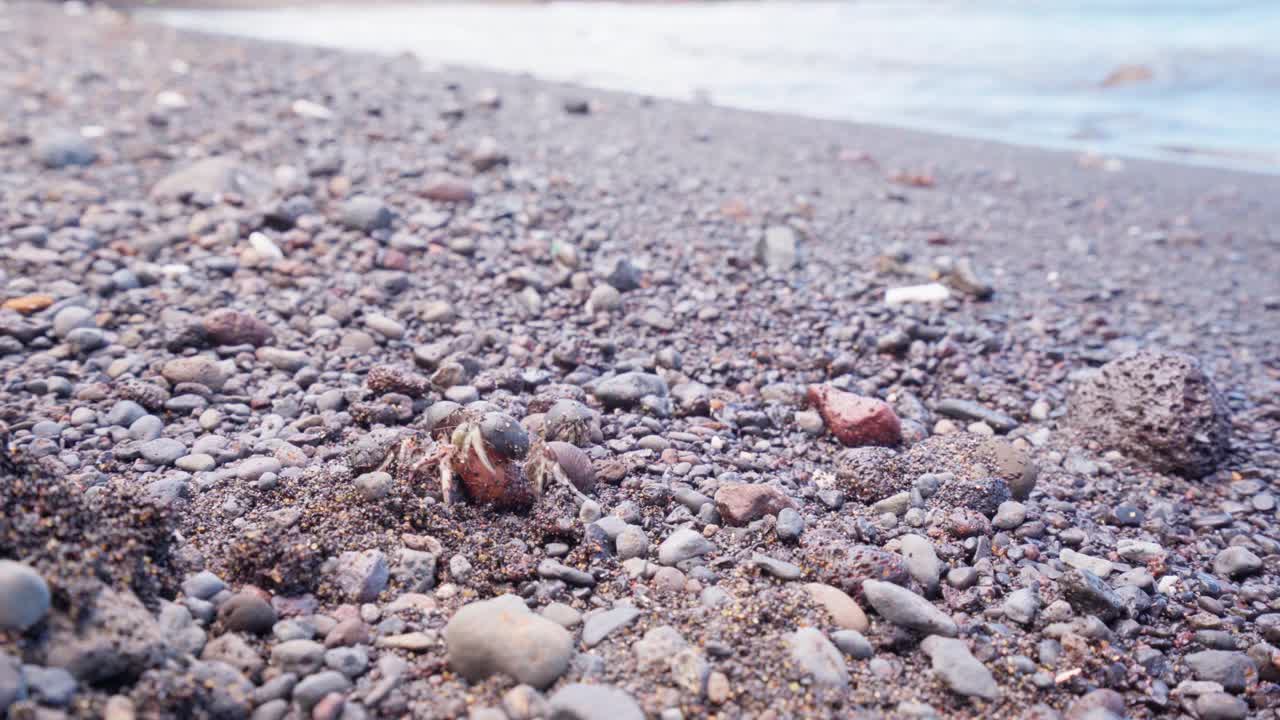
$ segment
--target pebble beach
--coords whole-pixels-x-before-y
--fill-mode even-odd
[[[1276,718],[1280,697],[1280,558],[1275,485],[1280,476],[1280,176],[1064,152],[611,93],[470,69],[427,69],[416,59],[218,37],[142,22],[121,9],[0,2],[0,714],[13,718],[430,718],[595,720],[709,718]]]

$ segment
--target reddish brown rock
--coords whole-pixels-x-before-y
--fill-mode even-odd
[[[35,294],[9,299],[3,303],[3,308],[14,310],[26,316],[47,308],[53,304],[54,299],[51,295]]]
[[[437,175],[428,179],[422,190],[422,195],[428,199],[441,202],[457,203],[473,201],[475,194],[473,188],[467,181],[452,175]]]
[[[324,644],[328,648],[369,643],[369,633],[368,626],[358,617],[343,620],[333,627],[325,637]]]
[[[817,408],[827,426],[840,442],[850,447],[871,446],[894,446],[901,443],[902,433],[900,421],[890,406],[882,400],[860,396],[837,389],[829,385],[813,385],[808,388],[808,401]]]
[[[268,344],[275,337],[272,329],[265,323],[249,314],[225,308],[209,312],[203,319],[203,328],[208,338],[216,345],[252,345],[256,347]]]
[[[742,526],[770,514],[775,515],[784,508],[794,507],[794,503],[780,490],[770,485],[762,484],[734,484],[721,487],[716,493],[714,499],[716,507],[725,523],[732,526]]]

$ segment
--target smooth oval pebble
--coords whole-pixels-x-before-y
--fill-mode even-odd
[[[27,564],[9,560],[0,560],[0,629],[24,631],[42,620],[50,609],[51,599],[50,589],[42,576]]]

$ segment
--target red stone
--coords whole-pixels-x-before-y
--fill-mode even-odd
[[[857,395],[839,390],[829,385],[811,385],[808,390],[808,399],[818,410],[830,431],[843,444],[850,447],[873,446],[894,446],[901,443],[902,433],[900,421],[890,406],[882,400]]]
[[[794,507],[794,502],[776,487],[764,484],[734,484],[721,487],[716,493],[714,499],[717,509],[725,523],[732,526],[742,526],[770,514],[777,515],[783,508]]]

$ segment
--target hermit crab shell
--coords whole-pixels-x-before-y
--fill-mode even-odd
[[[594,466],[589,456],[583,450],[572,444],[560,441],[552,441],[545,444],[543,451],[549,459],[558,464],[572,484],[580,491],[588,494],[592,492],[596,484],[596,475]]]
[[[481,447],[469,447],[455,469],[460,479],[462,487],[469,500],[476,504],[493,506],[502,509],[524,509],[532,506],[537,500],[536,492],[524,474],[520,465],[500,455],[496,450],[486,445],[484,449],[489,462],[480,457]]]

